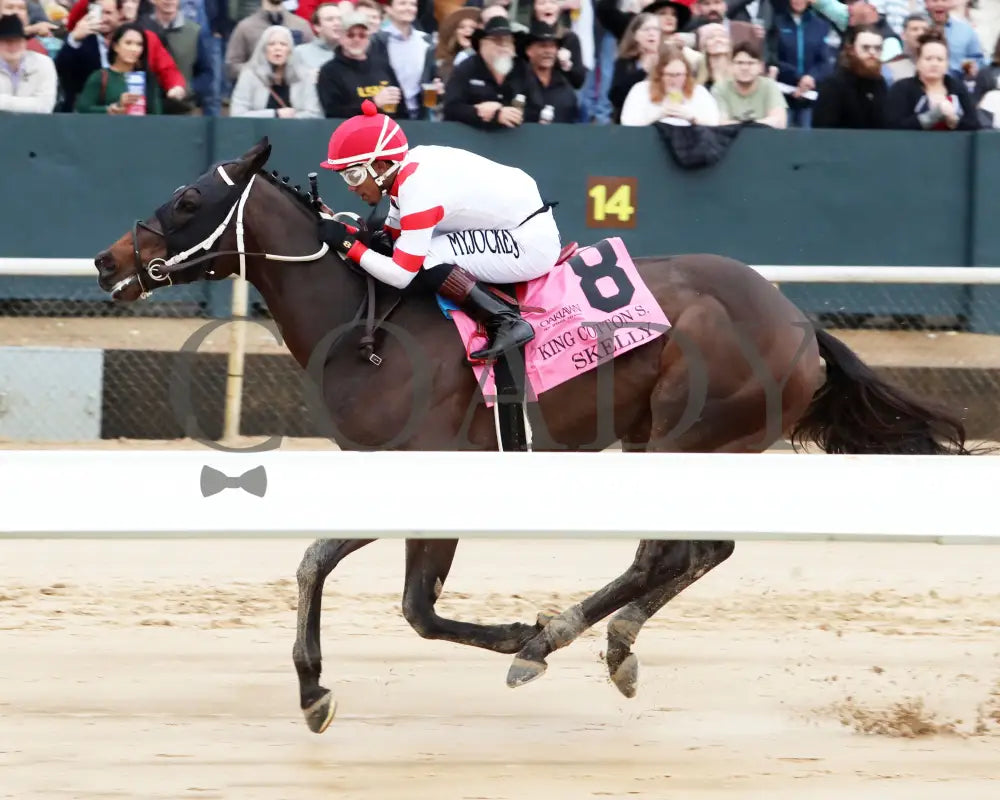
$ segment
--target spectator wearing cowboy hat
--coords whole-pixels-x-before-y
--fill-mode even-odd
[[[553,110],[552,123],[575,123],[578,117],[578,106],[576,93],[568,77],[557,65],[558,52],[563,45],[563,39],[559,37],[556,27],[533,18],[527,32],[518,34],[519,57],[526,61],[524,83],[526,100],[525,122],[539,122],[542,109],[546,106],[551,106]]]
[[[56,26],[43,15],[43,20],[32,24],[26,0],[0,0],[0,16],[9,15],[15,15],[20,18],[27,38],[27,49],[50,57],[49,51],[40,40],[40,36],[47,37],[52,35],[52,31]]]
[[[696,34],[682,34],[683,29],[687,26],[691,18],[691,8],[685,3],[669,1],[652,3],[649,7],[660,20],[663,45],[671,45],[680,49],[683,55],[698,83],[703,83],[707,76],[707,67],[704,54],[690,45],[698,43]]]
[[[516,94],[525,94],[525,63],[516,58],[514,31],[508,18],[499,16],[490,19],[472,34],[472,45],[477,54],[468,58],[455,68],[446,86],[443,114],[445,120],[462,122],[474,127],[489,129],[519,126],[524,120],[522,111],[511,105]]]
[[[688,41],[683,38],[679,38],[679,34],[687,27],[692,17],[691,0],[657,0],[642,9],[648,13],[654,13],[659,17],[665,44],[669,38],[676,38],[675,44],[679,47],[687,46]]]
[[[0,112],[51,114],[56,103],[57,85],[57,74],[52,58],[27,49],[27,37],[20,16],[6,15],[0,18]]]
[[[561,8],[561,0],[534,0],[529,31],[536,21],[553,27],[559,42],[555,69],[566,77],[574,90],[582,89],[587,76],[587,69],[583,61],[580,39],[577,34],[563,26],[560,20]]]
[[[620,10],[618,0],[600,0],[595,7],[596,16],[603,27],[614,35],[617,40],[621,40],[630,22],[636,17],[637,13],[651,13],[660,18],[665,36],[684,31],[692,17],[691,6],[695,0],[654,0],[648,3],[641,0],[639,12],[626,11]]]

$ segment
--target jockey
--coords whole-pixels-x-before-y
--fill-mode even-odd
[[[379,280],[402,290],[417,278],[420,285],[440,294],[483,325],[490,337],[488,347],[470,354],[471,359],[489,361],[510,347],[519,347],[535,338],[532,327],[479,282],[508,283],[535,279],[551,270],[560,255],[560,237],[549,203],[543,202],[535,181],[520,169],[503,165],[465,150],[441,146],[418,146],[410,150],[404,133],[394,120],[377,112],[376,105],[366,100],[362,105],[363,113],[342,123],[331,136],[324,168],[339,172],[352,191],[373,207],[388,193],[390,204],[384,226],[392,255],[387,257],[357,241],[351,228],[336,220],[321,220],[319,230],[320,239]]]

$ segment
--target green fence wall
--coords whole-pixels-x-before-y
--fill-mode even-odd
[[[725,254],[753,264],[932,266],[1000,266],[1000,194],[993,185],[1000,172],[1000,137],[992,132],[956,133],[744,129],[718,165],[696,171],[679,168],[655,129],[565,125],[485,132],[450,123],[409,123],[405,126],[411,144],[434,143],[457,145],[524,168],[536,177],[546,199],[560,201],[555,213],[565,239],[588,243],[607,235],[621,235],[635,256],[700,251]],[[274,145],[270,166],[305,186],[307,172],[319,171],[322,197],[332,208],[368,212],[336,177],[318,168],[336,121],[10,115],[3,120],[5,146],[0,152],[5,189],[0,195],[3,224],[2,257],[90,257],[127,231],[135,217],[146,218],[179,185],[192,180],[213,162],[238,155],[264,134]],[[977,315],[977,325],[1000,328],[1000,296],[992,288],[951,286],[878,288],[801,285],[788,288],[802,304],[814,308],[852,306],[916,312],[931,305]],[[635,178],[635,228],[590,227],[587,223],[589,177]],[[0,278],[0,296],[101,297],[89,280]],[[214,313],[226,312],[225,286],[167,289],[157,301],[190,299],[211,302]]]

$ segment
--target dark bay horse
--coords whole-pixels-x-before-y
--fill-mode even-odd
[[[612,391],[601,394],[601,370],[592,370],[543,394],[533,411],[534,449],[598,450],[622,441],[624,451],[761,452],[785,436],[797,445],[812,443],[828,453],[968,454],[962,421],[882,381],[833,335],[817,330],[774,286],[745,264],[713,254],[635,259],[639,271],[671,322],[670,333],[614,359]],[[262,171],[272,149],[265,138],[238,159],[220,164],[177,192],[152,215],[95,257],[99,285],[120,301],[130,302],[163,285],[227,278],[240,272],[261,293],[288,349],[303,369],[314,370],[334,437],[342,448],[441,450],[498,448],[492,412],[485,406],[453,324],[444,318],[432,297],[408,295],[392,314],[391,324],[413,336],[420,359],[417,365],[399,337],[382,334],[379,367],[359,356],[356,314],[366,294],[366,277],[318,244],[316,211],[309,199]],[[514,687],[543,674],[547,656],[608,616],[606,663],[611,680],[626,697],[635,694],[638,663],[631,649],[643,624],[672,598],[732,554],[733,541],[641,541],[632,564],[618,577],[577,605],[534,623],[476,624],[443,618],[434,610],[456,553],[457,540],[407,540],[402,615],[420,635],[515,655],[506,680]],[[324,581],[338,562],[372,540],[318,540],[309,546],[298,569],[298,627],[292,655],[300,686],[300,705],[311,731],[324,731],[337,705],[321,683],[320,612]],[[516,475],[496,473],[483,481],[507,493],[519,490]],[[441,475],[439,492],[428,503],[448,503],[448,475]],[[415,401],[424,403],[420,426],[408,425]],[[333,347],[331,331],[346,332]],[[725,485],[717,493],[725,503]]]

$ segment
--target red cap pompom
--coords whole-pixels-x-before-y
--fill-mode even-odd
[[[376,105],[371,100],[367,99],[362,102],[361,109],[364,115],[369,116],[375,116],[378,112]]]

